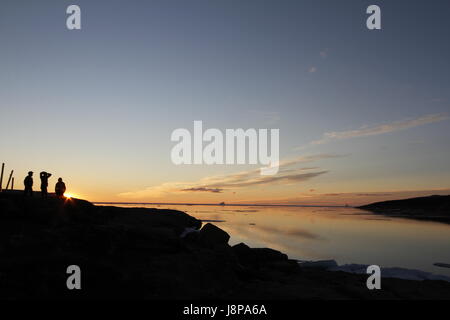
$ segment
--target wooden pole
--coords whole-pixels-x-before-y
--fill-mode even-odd
[[[3,180],[4,168],[5,164],[3,162],[2,164],[1,172],[0,181],[0,193],[2,190],[2,184]]]
[[[7,185],[5,189],[6,190],[8,190],[9,185],[11,181],[11,180],[14,170],[12,170],[9,177]]]
[[[12,177],[12,181],[11,190],[14,190],[14,177]]]

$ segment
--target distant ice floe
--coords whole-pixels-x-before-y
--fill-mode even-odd
[[[391,278],[396,278],[410,280],[416,280],[420,281],[427,280],[441,280],[450,282],[450,277],[442,275],[439,275],[419,270],[402,268],[394,267],[381,267],[381,273],[382,277]],[[299,261],[299,264],[301,267],[318,268],[324,269],[330,271],[341,271],[350,273],[365,274],[369,265],[357,264],[347,264],[339,266],[335,260],[321,260],[319,261]]]

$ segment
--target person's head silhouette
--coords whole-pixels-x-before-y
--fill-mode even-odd
[[[58,178],[58,182],[62,182],[62,178]]]
[[[28,173],[28,176],[32,176],[33,174],[32,170],[31,172],[30,170]]]

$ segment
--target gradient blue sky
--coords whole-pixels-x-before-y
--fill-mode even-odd
[[[229,0],[99,1],[35,1],[7,0],[0,3],[0,160],[15,170],[19,185],[28,170],[47,170],[66,179],[73,192],[92,200],[215,202],[224,199],[229,202],[296,199],[309,192],[317,194],[445,189],[449,187],[450,175],[449,164],[450,56],[450,1],[322,1]],[[313,160],[297,162],[316,169],[301,169],[310,172],[326,172],[300,181],[270,182],[247,188],[224,188],[223,193],[199,192],[178,192],[185,187],[207,185],[203,179],[219,175],[226,176],[258,168],[254,166],[174,166],[170,159],[170,132],[181,127],[192,129],[194,120],[202,120],[206,128],[280,128],[280,154],[282,159],[316,156]],[[324,133],[361,130],[363,126],[374,129],[374,134],[344,139],[332,139],[323,144],[310,144],[323,138]],[[80,5],[82,12],[82,31],[66,30],[66,7],[71,4]],[[382,30],[370,31],[366,28],[366,7],[376,3],[382,8]],[[384,125],[392,126],[385,132],[377,126]]]

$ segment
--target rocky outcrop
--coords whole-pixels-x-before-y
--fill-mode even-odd
[[[445,196],[435,195],[434,196],[411,198],[409,199],[378,202],[358,207],[360,209],[367,210],[375,213],[393,216],[435,221],[450,223],[450,195]]]
[[[225,246],[228,245],[228,240],[229,242],[230,236],[226,232],[214,225],[210,223],[208,223],[200,230],[198,239],[203,245],[211,247],[221,246]]]
[[[249,266],[260,266],[272,262],[287,261],[289,256],[273,249],[267,248],[249,248],[245,243],[240,243],[232,247],[234,253],[244,265]]]
[[[391,279],[383,279],[383,290],[376,292],[367,290],[364,275],[325,271],[314,268],[300,268],[297,262],[289,259],[284,253],[268,248],[251,248],[242,243],[231,247],[228,243],[230,236],[218,227],[209,223],[202,227],[200,221],[180,211],[137,208],[124,208],[95,206],[86,201],[76,199],[66,200],[56,199],[24,198],[19,194],[0,193],[0,299],[41,299],[45,298],[72,299],[122,298],[129,299],[249,299],[374,298],[450,298],[450,284],[440,281],[421,282]],[[67,290],[67,266],[76,264],[82,269],[82,290]]]

